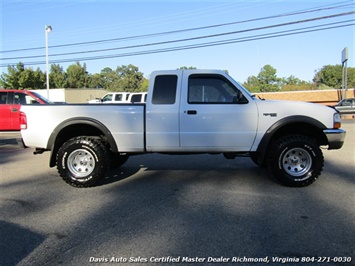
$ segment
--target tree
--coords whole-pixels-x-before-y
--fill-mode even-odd
[[[50,70],[49,78],[50,88],[65,88],[67,85],[67,73],[64,72],[62,67],[58,64],[52,64]]]
[[[102,83],[103,88],[112,91],[117,91],[119,90],[117,86],[119,86],[118,82],[119,78],[116,72],[111,69],[112,68],[106,67],[105,68],[101,70],[100,77],[100,79]]]
[[[34,78],[33,89],[43,89],[47,86],[45,86],[46,82],[46,76],[44,72],[39,68],[37,68],[35,72],[34,70]]]
[[[41,89],[45,87],[45,76],[43,72],[39,68],[35,71],[31,68],[25,68],[23,63],[19,62],[16,66],[17,67],[11,66],[8,67],[8,73],[3,73],[0,78],[0,85],[5,88],[20,89],[20,90],[25,89]]]
[[[270,65],[265,65],[260,71],[258,75],[256,77],[254,76],[249,76],[246,83],[243,83],[245,87],[252,92],[265,92],[278,91],[279,89],[279,84],[281,80],[281,79],[277,77],[276,73],[276,69],[274,68]]]
[[[276,72],[277,72],[275,68],[274,68],[270,65],[265,65],[260,71],[257,77],[259,81],[259,88],[261,92],[266,92],[277,91],[280,89],[279,88],[278,84],[280,80],[281,79],[277,78]]]
[[[342,85],[342,66],[338,64],[339,65],[326,65],[316,72],[313,81],[319,86],[323,84],[329,87],[333,88],[340,89]],[[348,68],[348,87],[350,88],[355,87],[355,68]]]
[[[318,86],[322,84],[326,85],[333,88],[337,88],[339,89],[341,88],[342,80],[342,69],[341,65],[326,65],[321,68],[315,75],[313,80],[317,85]]]
[[[86,70],[86,66],[85,62],[83,66],[81,66],[80,62],[76,62],[76,63],[71,65],[68,67],[66,72],[67,76],[67,86],[70,88],[83,88],[87,87],[87,80],[88,74]]]
[[[131,64],[127,66],[123,65],[119,67],[117,67],[116,72],[118,76],[118,86],[119,90],[132,92],[139,91],[140,91],[141,85],[143,81],[144,77],[143,78],[143,73],[139,71],[139,68]]]
[[[104,88],[104,82],[102,76],[100,74],[94,73],[96,74],[90,75],[88,76],[88,80],[87,84],[89,88]]]
[[[19,89],[20,85],[19,84],[20,73],[24,71],[24,64],[20,62],[15,66],[8,66],[7,71],[9,73],[3,73],[0,78],[0,85],[5,88]]]
[[[310,83],[295,77],[295,76],[292,75],[287,78],[282,78],[280,82],[281,90],[282,91],[295,91],[312,90],[316,89],[316,86],[312,83]]]
[[[250,92],[260,92],[259,85],[259,81],[257,77],[255,76],[250,76],[248,77],[246,82],[244,82],[243,86],[247,88]]]
[[[144,92],[148,91],[149,81],[149,79],[145,78],[143,78],[143,80],[140,86],[139,92],[140,91]]]

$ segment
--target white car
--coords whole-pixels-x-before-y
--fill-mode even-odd
[[[334,107],[342,114],[355,114],[355,98],[346,98],[348,99],[344,99],[337,103]]]
[[[96,99],[88,101],[88,103],[106,103],[104,104],[113,103],[129,103],[128,97],[129,99],[130,93],[128,92],[113,92],[105,95],[100,99]]]

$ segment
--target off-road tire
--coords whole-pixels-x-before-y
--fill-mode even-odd
[[[75,187],[90,187],[95,185],[98,180],[102,178],[110,166],[110,157],[108,149],[100,139],[92,137],[85,137],[76,137],[69,140],[62,145],[57,154],[56,160],[57,164],[57,169],[59,174],[65,182]]]
[[[272,144],[270,148],[269,165],[270,168],[275,177],[284,185],[294,187],[303,187],[312,184],[318,177],[322,171],[324,163],[324,157],[317,141],[313,138],[302,135],[292,135],[288,136],[284,136]]]

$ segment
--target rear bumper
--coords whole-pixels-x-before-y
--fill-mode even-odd
[[[335,149],[340,149],[343,145],[346,134],[346,131],[342,129],[325,129],[327,130],[323,130],[327,138],[328,142],[328,150]]]

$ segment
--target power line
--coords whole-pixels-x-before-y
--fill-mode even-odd
[[[103,49],[84,51],[55,54],[52,54],[51,57],[71,55],[91,53],[102,52],[127,49],[144,47],[176,43],[179,42],[183,42],[203,39],[215,37],[219,37],[229,35],[244,33],[253,31],[262,30],[280,27],[287,26],[315,21],[350,15],[355,14],[354,10],[353,12],[348,12],[319,17],[309,19],[301,20],[294,21],[285,23],[271,25],[260,27],[254,28],[222,33],[207,35],[175,40],[159,42],[134,45],[121,47]],[[4,58],[1,60],[27,59],[40,58],[45,56],[43,55],[38,55],[36,56],[16,57],[8,58]]]
[[[148,50],[135,52],[118,54],[112,55],[100,56],[81,58],[75,58],[54,60],[50,62],[51,64],[72,62],[79,61],[86,61],[99,60],[113,58],[126,57],[142,55],[152,54],[185,50],[201,48],[231,44],[267,39],[292,35],[301,34],[319,31],[334,29],[345,27],[354,26],[355,23],[347,23],[349,24],[334,26],[330,26],[323,28],[318,27],[324,27],[324,25],[312,26],[303,28],[276,32],[245,37],[233,39],[198,44],[181,46],[166,48],[152,50]],[[34,62],[27,62],[22,64],[29,65],[41,65],[46,63],[43,61],[36,61]],[[5,67],[9,65],[16,65],[17,63],[12,64],[1,64],[0,66]],[[337,24],[342,22],[337,22],[336,23],[332,23],[328,24]]]
[[[345,4],[337,3],[337,6],[327,5],[318,8],[306,9],[302,11],[297,11],[264,17],[245,20],[226,23],[205,26],[185,29],[170,31],[154,33],[150,34],[138,35],[125,37],[102,40],[93,41],[58,45],[50,46],[48,47],[52,49],[55,48],[59,48],[71,46],[75,46],[93,44],[97,44],[109,42],[130,40],[137,39],[160,36],[164,35],[168,35],[180,33],[185,33],[190,31],[194,31],[214,28],[228,26],[250,22],[252,22],[269,19],[297,15],[316,12],[355,5],[353,3],[347,4],[349,1],[341,2]],[[0,53],[6,53],[27,51],[40,50],[46,47],[35,47],[33,48],[16,49],[12,50],[0,51]]]

